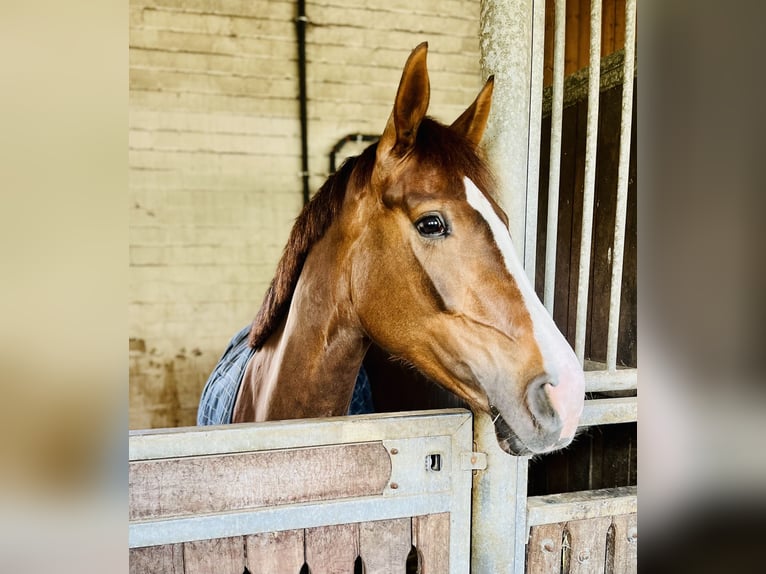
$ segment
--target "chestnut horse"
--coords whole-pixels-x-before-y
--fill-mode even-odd
[[[243,422],[346,415],[359,369],[372,343],[463,399],[474,411],[491,412],[503,449],[516,454],[541,453],[567,446],[574,436],[583,405],[585,378],[575,355],[534,293],[512,245],[506,216],[493,198],[495,183],[478,150],[491,105],[493,78],[489,79],[471,106],[449,127],[426,116],[430,89],[424,42],[411,53],[405,65],[390,118],[378,142],[347,162],[326,182],[297,219],[265,299],[249,331],[249,352],[240,365],[242,373],[230,422]]]

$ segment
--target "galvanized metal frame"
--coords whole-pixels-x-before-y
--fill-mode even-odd
[[[397,456],[391,456],[392,472],[389,486],[379,495],[224,512],[186,517],[133,521],[129,525],[129,547],[133,548],[198,540],[321,526],[400,518],[446,512],[450,513],[450,573],[463,573],[469,570],[472,484],[471,466],[465,466],[465,455],[472,452],[472,415],[463,409],[451,410],[276,422],[210,427],[170,429],[131,432],[129,443],[129,461],[138,461],[331,445],[379,441],[390,451],[397,449]],[[441,455],[442,467],[439,473],[425,471],[426,456],[434,451]]]
[[[512,456],[501,450],[497,442],[491,418],[485,414],[478,414],[474,420],[476,449],[487,454],[487,468],[474,472],[473,487],[471,573],[523,573],[525,560],[527,500],[528,457]]]
[[[528,457],[510,456],[499,448],[490,416],[478,414],[471,425],[472,415],[463,409],[262,423],[245,425],[141,431],[132,431],[129,442],[130,461],[139,461],[376,441],[381,441],[390,452],[395,448],[400,454],[392,458],[391,483],[396,482],[399,488],[388,488],[380,495],[225,512],[180,518],[134,521],[129,524],[129,544],[130,548],[302,528],[399,518],[445,512],[450,512],[450,572],[474,572],[523,572],[529,525],[539,523],[540,517],[528,519],[527,479]],[[581,426],[636,420],[636,397],[587,401]],[[426,454],[438,451],[442,456],[444,473],[420,481],[411,470],[422,465]]]

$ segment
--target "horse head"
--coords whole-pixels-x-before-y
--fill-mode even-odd
[[[388,352],[406,362],[480,411],[492,414],[501,446],[516,454],[541,453],[568,445],[574,436],[583,407],[584,381],[582,369],[572,350],[537,297],[514,250],[505,214],[493,197],[496,185],[478,149],[486,126],[493,90],[493,78],[489,79],[471,106],[449,127],[426,116],[429,103],[429,79],[426,65],[427,45],[423,43],[412,52],[404,68],[392,112],[379,142],[367,150],[349,178],[357,183],[347,192],[342,216],[346,223],[348,291],[353,310],[367,338]]]

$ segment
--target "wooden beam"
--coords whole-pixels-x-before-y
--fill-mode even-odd
[[[632,514],[637,512],[637,486],[620,487],[529,497],[527,503],[527,527],[545,524],[553,524],[575,520]]]

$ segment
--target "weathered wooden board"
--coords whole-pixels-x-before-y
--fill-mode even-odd
[[[530,536],[527,547],[526,574],[544,574],[557,573],[561,572],[562,550],[562,542],[564,523],[556,523],[537,526],[531,529]]]
[[[569,574],[603,574],[605,570],[606,546],[607,532],[611,524],[611,517],[604,517],[592,519],[572,521],[568,522],[566,528],[569,533],[570,545],[567,554],[568,558]]]
[[[446,513],[436,514],[416,517],[412,518],[413,530],[413,542],[421,556],[421,574],[447,574],[449,570],[449,547],[450,525],[450,515]]]
[[[183,544],[169,544],[167,545],[131,549],[129,555],[129,570],[130,574],[181,574],[184,572],[183,551]]]
[[[629,515],[616,516],[613,518],[614,538],[613,565],[610,574],[632,574],[637,572],[637,544],[638,540],[637,531],[637,514],[631,514]]]
[[[355,561],[359,553],[359,524],[345,524],[308,529],[305,533],[305,546],[306,560],[311,574],[353,574]]]
[[[234,537],[188,542],[183,544],[184,570],[185,574],[242,574],[245,568],[244,539],[239,537]]]
[[[403,519],[367,522],[359,524],[360,554],[363,561],[365,574],[387,574],[405,571],[406,560],[412,546],[411,519]]]
[[[390,458],[383,444],[379,442],[213,456],[131,462],[129,476],[130,520],[190,515],[278,505],[292,503],[381,494],[389,481],[391,470]]]
[[[292,530],[287,531],[257,534],[245,537],[246,565],[251,574],[297,574],[304,563],[304,530]]]
[[[529,497],[527,502],[529,526],[559,522],[572,521],[635,513],[637,509],[637,487],[633,486],[623,487]]]

